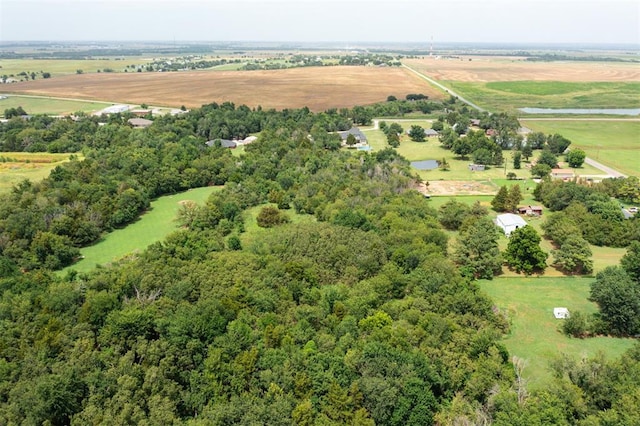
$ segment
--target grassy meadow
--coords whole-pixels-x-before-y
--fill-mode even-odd
[[[240,235],[241,242],[244,249],[251,248],[255,242],[263,240],[262,235],[273,233],[277,233],[279,228],[278,227],[270,228],[263,228],[258,226],[256,218],[262,208],[268,205],[276,208],[276,204],[264,204],[247,209],[244,213],[245,232]],[[297,214],[294,209],[284,210],[284,211],[291,221],[292,224],[301,223],[306,223],[315,222],[316,220],[315,216],[306,214]],[[288,225],[280,225],[284,227]]]
[[[62,163],[69,161],[72,154],[66,153],[55,154],[45,153],[5,152],[0,152],[0,193],[7,192],[16,184],[26,179],[36,182],[48,177],[52,169]],[[82,159],[82,154],[74,154],[80,159]]]
[[[60,99],[44,97],[35,97],[27,96],[11,95],[4,99],[0,99],[0,113],[10,108],[22,107],[28,114],[33,114],[62,115],[74,113],[80,111],[89,113],[103,109],[112,104],[106,102],[74,100]]]
[[[640,121],[622,120],[613,121],[553,120],[542,120],[528,119],[522,124],[535,131],[539,131],[549,134],[558,133],[572,141],[572,147],[578,147],[584,150],[589,157],[628,175],[640,175]]]
[[[524,107],[551,108],[637,108],[640,97],[640,82],[576,82],[554,81],[512,81],[478,82],[447,81],[443,83],[459,94],[482,107],[491,111],[505,111],[522,114],[518,109]]]
[[[182,201],[190,200],[202,205],[212,192],[222,189],[220,187],[203,187],[176,194],[161,197],[151,203],[150,209],[135,222],[124,228],[116,230],[108,234],[99,242],[91,246],[81,249],[81,255],[85,257],[72,265],[62,270],[61,274],[69,270],[75,270],[79,272],[87,272],[94,269],[96,265],[104,265],[119,259],[131,253],[143,251],[149,245],[157,241],[161,241],[172,232],[178,229],[176,218]]]
[[[495,302],[500,311],[506,314],[511,324],[510,332],[503,340],[510,354],[526,360],[524,375],[528,381],[530,389],[540,389],[549,383],[552,378],[548,363],[555,358],[565,354],[574,358],[590,357],[601,351],[609,358],[616,358],[632,346],[636,340],[606,337],[598,337],[583,339],[570,338],[562,334],[559,330],[562,320],[555,319],[553,315],[553,307],[566,307],[571,311],[580,311],[587,314],[595,313],[598,309],[595,304],[587,300],[592,279],[584,278],[497,278],[491,281],[481,281],[481,287]]]

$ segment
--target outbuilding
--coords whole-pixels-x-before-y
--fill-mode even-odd
[[[570,315],[569,310],[565,307],[555,307],[553,310],[554,317],[557,319],[566,319],[570,317]]]
[[[512,232],[527,225],[526,221],[520,216],[515,214],[510,213],[506,213],[497,216],[495,223],[501,228],[508,238]]]

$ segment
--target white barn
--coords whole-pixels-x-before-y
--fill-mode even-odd
[[[520,216],[515,214],[510,213],[506,213],[497,216],[495,223],[501,228],[507,237],[515,230],[523,227],[527,225],[526,221]]]

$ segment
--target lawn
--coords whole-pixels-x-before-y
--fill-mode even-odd
[[[151,203],[150,209],[135,222],[122,229],[116,230],[108,234],[99,242],[91,246],[81,249],[81,255],[85,257],[76,263],[64,269],[61,273],[71,270],[75,270],[79,272],[87,272],[91,270],[97,265],[103,265],[119,259],[130,253],[142,251],[149,245],[157,241],[161,241],[172,232],[178,229],[178,225],[175,220],[182,201],[191,200],[199,204],[203,204],[212,192],[222,189],[222,187],[203,187],[176,194],[161,197]]]
[[[613,121],[606,121],[544,120],[527,119],[523,124],[535,131],[539,131],[549,134],[558,133],[572,141],[572,147],[578,147],[584,150],[589,157],[628,175],[640,176],[640,121],[623,120]]]
[[[462,96],[484,108],[493,111],[505,111],[522,114],[518,109],[523,107],[556,108],[637,108],[640,97],[640,82],[576,82],[554,81],[512,81],[478,82],[445,81],[444,84]]]
[[[63,154],[10,152],[0,152],[0,193],[7,192],[16,184],[26,179],[35,182],[39,181],[49,176],[50,171],[58,165],[68,161],[71,154],[67,153]],[[82,159],[82,154],[74,154],[80,159]]]
[[[587,300],[592,279],[584,278],[498,278],[491,281],[480,281],[481,287],[495,302],[500,311],[506,314],[511,324],[510,332],[503,340],[510,354],[526,360],[524,375],[528,381],[529,389],[539,389],[548,384],[552,378],[549,368],[549,362],[560,355],[565,354],[574,358],[590,357],[601,351],[611,358],[617,357],[634,344],[636,340],[605,337],[579,339],[567,337],[557,330],[563,321],[555,319],[552,313],[554,307],[566,307],[571,311],[579,311],[590,314],[597,311],[596,305]]]
[[[9,95],[6,99],[0,99],[0,112],[4,112],[7,109],[21,107],[29,114],[65,115],[80,111],[87,112],[93,112],[103,109],[112,104],[104,102],[78,101],[74,100],[58,99],[43,97],[34,97],[13,95]]]

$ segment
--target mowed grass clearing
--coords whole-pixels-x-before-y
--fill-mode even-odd
[[[547,108],[638,108],[640,96],[640,82],[576,82],[554,81],[528,81],[476,82],[444,81],[443,84],[449,87],[460,95],[484,108],[494,111],[506,111],[522,115],[518,108],[528,107]]]
[[[110,103],[104,102],[86,101],[50,98],[44,97],[36,97],[11,95],[4,99],[0,99],[0,112],[4,112],[7,109],[21,107],[29,114],[34,115],[38,114],[57,115],[66,115],[81,111],[89,113],[103,109],[110,105]]]
[[[176,194],[161,197],[151,202],[150,209],[135,222],[122,229],[116,230],[108,234],[99,242],[91,246],[81,249],[81,254],[84,258],[64,269],[61,273],[71,270],[82,272],[87,272],[93,269],[98,265],[105,265],[122,258],[128,254],[142,251],[152,243],[163,240],[166,236],[179,228],[176,218],[182,201],[190,200],[202,205],[213,192],[221,189],[223,187],[203,187]]]
[[[83,160],[82,154],[59,153],[60,154],[42,153],[8,152],[0,152],[0,193],[8,192],[14,185],[26,179],[35,182],[39,181],[49,176],[52,169],[61,164],[70,160],[70,155],[75,155],[78,160]]]
[[[314,111],[324,111],[330,108],[352,107],[356,105],[366,105],[383,101],[391,94],[401,99],[410,93],[423,93],[431,99],[442,99],[444,95],[419,77],[404,68],[396,67],[379,68],[375,67],[334,66],[330,67],[311,67],[266,71],[199,71],[156,73],[105,73],[62,76],[55,78],[10,84],[4,90],[9,93],[40,95],[79,99],[100,100],[137,104],[185,106],[193,108],[209,103],[231,101],[237,105],[244,104],[250,107],[257,107],[281,109],[307,106]]]
[[[270,234],[277,234],[280,228],[288,226],[288,224],[285,224],[270,228],[263,228],[257,225],[257,216],[264,207],[269,206],[278,208],[276,204],[269,203],[249,208],[243,212],[243,216],[245,227],[245,232],[240,235],[240,238],[243,248],[251,250],[254,245],[264,240],[264,236]],[[305,223],[311,223],[316,222],[315,216],[306,214],[297,214],[293,208],[286,210],[282,210],[290,220],[290,224]]]
[[[609,121],[595,120],[590,121],[584,120],[542,120],[528,119],[521,122],[532,130],[551,134],[558,133],[572,141],[571,147],[577,147],[583,149],[589,157],[628,175],[640,176],[640,121],[624,120]]]
[[[576,359],[593,356],[601,350],[609,358],[618,357],[635,343],[635,339],[626,339],[606,337],[597,337],[585,339],[568,338],[559,331],[562,321],[554,318],[553,307],[567,307],[570,312],[580,311],[589,315],[597,311],[597,306],[587,300],[593,279],[583,278],[497,278],[491,281],[480,281],[481,287],[494,301],[499,309],[506,314],[511,324],[510,333],[504,338],[504,342],[511,355],[527,360],[523,375],[528,381],[529,389],[542,389],[551,382],[552,376],[548,364],[555,358],[565,354]]]

